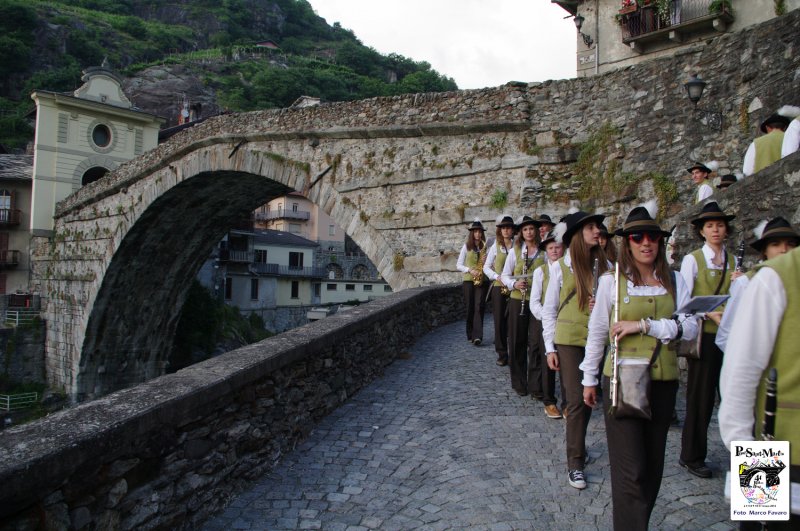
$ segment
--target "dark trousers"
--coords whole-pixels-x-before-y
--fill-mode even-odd
[[[566,421],[566,447],[568,470],[584,470],[586,456],[585,439],[588,424],[590,419],[592,408],[585,405],[583,398],[582,371],[578,368],[585,355],[585,348],[571,345],[556,345],[559,361],[563,389],[566,395],[566,409],[568,414]]]
[[[507,316],[509,296],[501,294],[501,287],[492,285],[491,290],[492,310],[494,321],[494,343],[496,352],[499,360],[508,361],[508,323]]]
[[[472,281],[464,281],[462,284],[464,297],[466,308],[466,329],[467,339],[471,341],[475,339],[483,339],[483,323],[485,311],[485,298],[489,284],[484,282],[476,286]]]
[[[512,388],[520,394],[531,394],[537,397],[543,395],[541,379],[541,356],[539,356],[536,326],[537,320],[532,317],[527,301],[509,298],[508,314],[508,334],[509,364]],[[540,327],[537,335],[542,335]],[[523,315],[519,314],[524,307]]]
[[[612,504],[614,529],[628,531],[647,530],[650,517],[660,489],[663,473],[667,437],[676,400],[678,385],[677,381],[652,381],[650,395],[652,420],[627,418],[617,419],[604,407],[604,411],[611,475]],[[603,377],[603,387],[610,390],[609,378]]]
[[[542,400],[545,405],[556,405],[555,388],[555,371],[551,370],[547,365],[546,358],[546,351],[544,341],[542,334],[543,328],[541,321],[531,316],[532,325],[531,332],[534,336],[532,340],[534,346],[531,350],[531,354],[537,355],[537,362],[534,369],[529,364],[529,381],[535,379],[540,382],[541,388]]]
[[[693,466],[704,465],[707,454],[707,441],[708,427],[711,419],[716,398],[723,357],[723,352],[714,344],[715,334],[703,332],[701,340],[701,356],[700,360],[688,359],[686,414],[682,434],[681,461]]]

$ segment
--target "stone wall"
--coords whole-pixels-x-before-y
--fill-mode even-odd
[[[14,328],[6,328],[0,329],[0,350],[3,362],[0,368],[0,375],[14,382],[37,383],[45,383],[44,344],[45,326],[43,322],[38,321],[32,325],[25,325]]]
[[[190,529],[223,506],[237,490],[264,474],[280,456],[304,438],[318,421],[383,372],[383,368],[426,332],[463,317],[462,298],[458,285],[409,289],[170,374],[0,433],[0,529]]]

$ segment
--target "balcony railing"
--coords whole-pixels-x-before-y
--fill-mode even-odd
[[[21,212],[19,209],[0,209],[0,224],[13,225],[19,225],[20,222]]]
[[[310,212],[297,210],[298,211],[290,210],[278,209],[276,210],[270,210],[266,212],[255,212],[255,219],[259,221],[281,219],[304,220],[310,220]]]
[[[680,42],[683,38],[683,34],[712,29],[724,31],[729,23],[733,21],[732,13],[724,3],[712,13],[711,8],[715,0],[671,0],[668,14],[659,13],[653,0],[650,4],[639,7],[620,10],[619,19],[622,31],[622,40],[636,50],[638,45],[651,41],[660,40],[671,40]]]
[[[225,262],[233,262],[248,263],[253,262],[254,258],[254,252],[246,251],[242,251],[226,249],[220,249],[219,260]]]
[[[16,250],[0,250],[0,267],[15,267],[19,265],[20,251]]]
[[[327,272],[324,268],[316,267],[304,267],[290,266],[268,263],[255,263],[251,265],[255,272],[262,275],[271,275],[285,277],[327,278]]]

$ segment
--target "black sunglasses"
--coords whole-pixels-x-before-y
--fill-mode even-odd
[[[646,231],[648,232],[642,232],[632,233],[628,235],[628,239],[633,242],[637,244],[641,244],[646,237],[651,243],[658,243],[662,237],[662,233],[656,232]]]

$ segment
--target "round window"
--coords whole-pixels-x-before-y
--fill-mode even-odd
[[[107,125],[102,124],[98,124],[92,131],[92,139],[95,144],[99,147],[106,147],[110,144],[111,140],[111,132]]]

